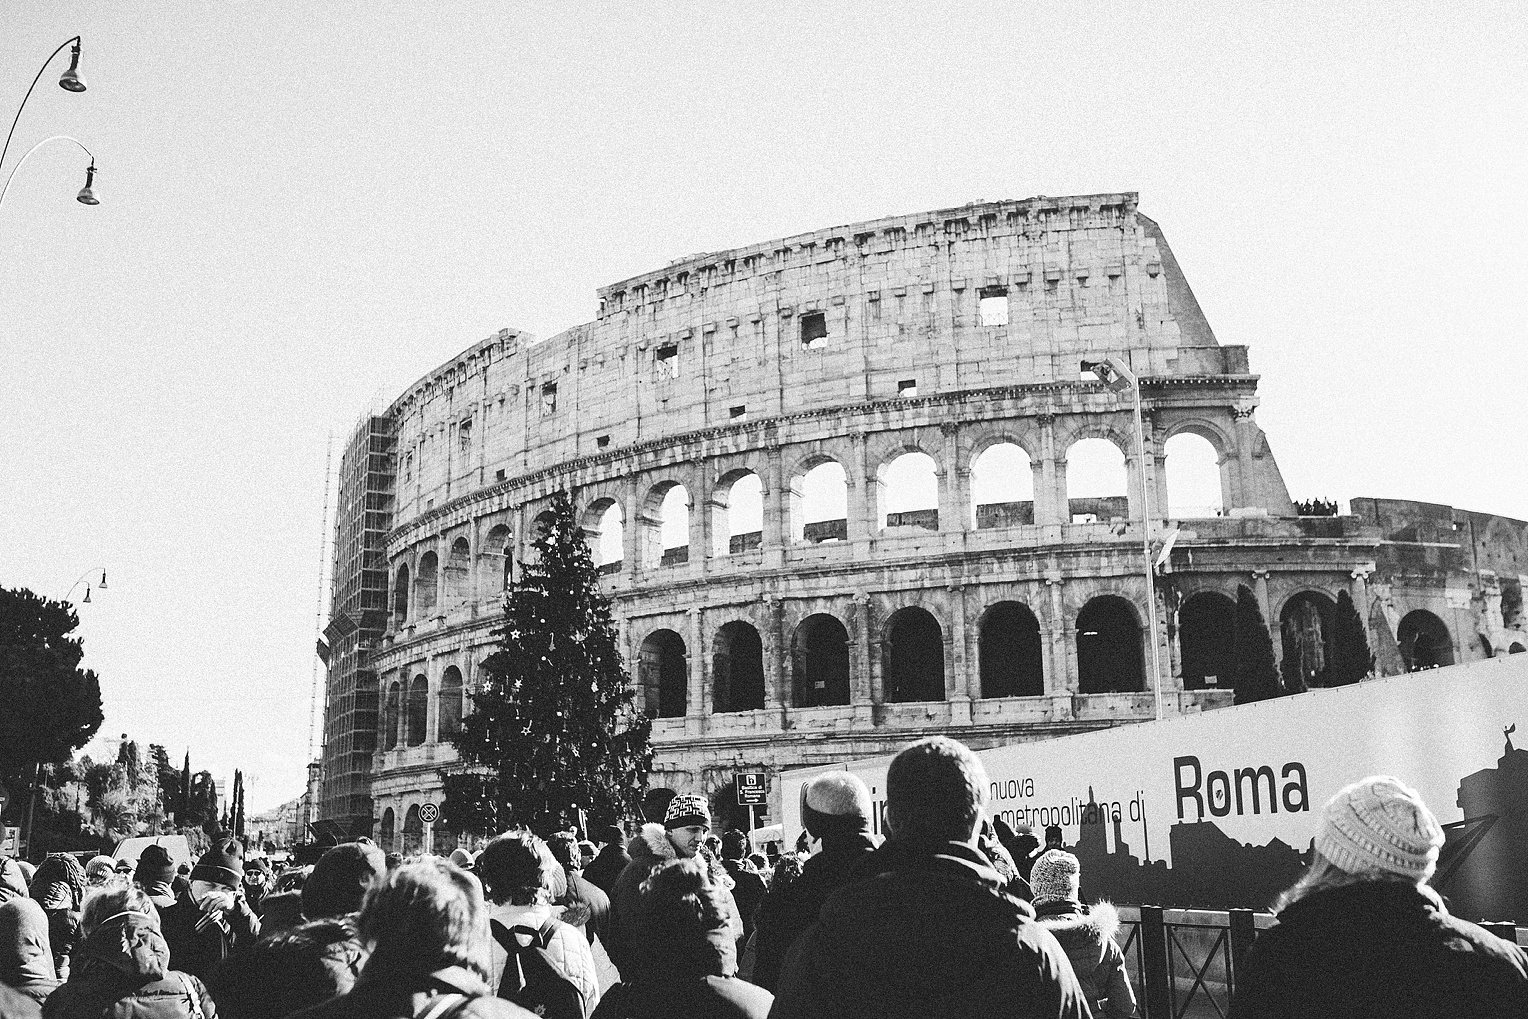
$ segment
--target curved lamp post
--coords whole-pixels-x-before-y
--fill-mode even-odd
[[[1144,572],[1149,621],[1155,715],[1157,721],[1162,719],[1161,674],[1153,558],[1151,552],[1150,517],[1147,499],[1146,463],[1141,395],[1139,378],[1118,358],[1108,357],[1101,361],[1081,361],[1081,369],[1092,374],[1117,395],[1129,392],[1133,395],[1134,419],[1138,453],[1137,470],[1140,485],[1143,532]]]
[[[88,570],[69,588],[62,600],[68,601],[70,596],[82,583],[86,584],[86,592],[81,604],[89,604],[90,600],[91,585],[85,582],[99,573],[101,579],[94,585],[97,590],[107,590],[107,576],[104,567],[96,567]]]
[[[77,93],[86,91],[86,86],[78,73],[81,44],[81,36],[76,36],[62,43],[45,61],[28,90],[12,122],[4,144],[0,149],[0,167],[2,167],[21,115],[36,85],[51,62],[64,48],[72,45],[69,67],[64,71],[59,80],[59,86],[67,91]],[[15,172],[30,155],[46,143],[62,137],[75,142],[91,158],[85,185],[76,197],[80,203],[88,205],[100,204],[93,193],[93,181],[95,170],[94,157],[84,145],[70,136],[62,135],[47,139],[32,148],[13,168],[4,188],[0,188],[0,202]]]

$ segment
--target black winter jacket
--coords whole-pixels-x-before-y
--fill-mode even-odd
[[[1075,901],[1048,901],[1035,907],[1038,922],[1052,933],[1065,951],[1096,1019],[1121,1019],[1137,1015],[1136,999],[1129,981],[1124,953],[1113,938],[1119,926],[1118,912],[1111,904],[1103,901],[1087,909]]]
[[[916,1016],[1051,1019],[1080,1019],[1090,1014],[1068,960],[1055,938],[1035,922],[1032,908],[1002,891],[1003,880],[980,852],[968,843],[892,840],[862,861],[856,872],[865,876],[837,890],[823,905],[819,920],[801,936],[787,954],[770,1019]]]
[[[662,825],[647,822],[628,844],[627,851],[631,861],[622,873],[610,895],[611,906],[606,925],[607,937],[603,939],[608,954],[625,979],[631,976],[636,964],[636,949],[641,927],[640,913],[641,885],[657,867],[678,857]],[[734,940],[742,937],[742,923],[731,890],[734,882],[720,865],[709,859],[712,881],[723,890]]]
[[[851,835],[824,837],[822,850],[806,861],[799,876],[791,883],[779,889],[771,889],[761,902],[755,916],[755,960],[751,978],[754,983],[771,990],[777,986],[781,967],[788,949],[804,931],[816,921],[822,906],[829,896],[851,880],[856,867],[875,850],[876,844],[868,833],[856,833]]]
[[[1278,925],[1260,934],[1238,972],[1231,1010],[1232,1019],[1301,1019],[1406,1017],[1410,1019],[1484,1019],[1528,1016],[1528,957],[1522,949],[1493,936],[1476,925],[1450,916],[1441,898],[1431,888],[1383,880],[1317,892],[1282,910]]]
[[[45,1019],[217,1019],[215,1004],[200,980],[193,976],[169,970],[170,954],[159,931],[157,918],[135,913],[123,913],[100,925],[77,949],[68,981],[51,994],[42,1007]]]
[[[606,893],[607,897],[611,897],[616,883],[621,873],[630,862],[630,858],[621,844],[612,843],[606,845],[581,873],[584,878]]]
[[[533,1019],[533,1013],[507,1000],[495,997],[480,976],[458,965],[425,974],[390,973],[384,976],[365,972],[351,991],[326,1002],[292,1014],[291,1019],[396,1019],[419,1016],[437,1006],[442,1006],[441,1015],[448,1019]],[[441,995],[453,995],[454,1004],[437,1001]]]
[[[202,915],[202,908],[190,899],[189,891],[181,891],[174,904],[159,910],[164,937],[170,948],[172,966],[203,979],[209,978],[214,970],[233,950],[253,944],[260,934],[260,922],[242,898],[237,899],[235,907],[222,913],[228,928],[226,932],[215,923],[209,923],[198,932],[196,925]]]

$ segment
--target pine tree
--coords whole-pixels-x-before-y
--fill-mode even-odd
[[[600,591],[598,574],[566,493],[558,493],[534,543],[537,559],[521,564],[519,580],[510,586],[496,652],[484,662],[484,681],[472,697],[473,708],[454,739],[465,768],[445,776],[444,825],[453,831],[484,834],[517,825],[543,830],[562,824],[575,808],[584,808],[591,823],[612,823],[637,811],[652,758],[650,716],[637,712],[633,687],[624,668],[608,598]]]
[[[230,818],[230,833],[237,837],[244,836],[245,830],[244,785],[241,770],[236,769],[235,774],[233,792],[231,799]]]
[[[1235,703],[1240,704],[1253,702],[1278,696],[1281,692],[1270,636],[1254,593],[1244,584],[1238,587],[1233,645]]]
[[[158,782],[161,810],[166,816],[175,811],[179,802],[179,772],[170,764],[165,746],[150,743],[149,750],[149,764]]]
[[[1327,669],[1328,684],[1334,686],[1356,683],[1372,672],[1374,667],[1374,657],[1370,650],[1365,626],[1348,592],[1339,592],[1333,626],[1331,659]]]
[[[189,761],[189,750],[187,749],[184,760],[179,789],[180,795],[176,811],[178,824],[184,826],[192,824],[190,820],[191,813],[192,777]]]

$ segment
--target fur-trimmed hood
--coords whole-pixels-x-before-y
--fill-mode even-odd
[[[668,838],[664,826],[657,823],[649,822],[643,824],[638,834],[629,841],[627,851],[633,862],[639,862],[646,866],[649,873],[662,864],[678,859],[678,852]],[[736,884],[719,861],[703,852],[700,857],[706,862],[712,881],[730,891]]]
[[[1092,943],[1101,945],[1113,938],[1120,925],[1117,909],[1109,902],[1100,902],[1084,910],[1076,902],[1049,902],[1036,907],[1037,921],[1048,929],[1065,947],[1075,942]]]

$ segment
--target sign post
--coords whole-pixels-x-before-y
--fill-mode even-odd
[[[748,806],[749,822],[749,850],[753,850],[753,836],[755,828],[755,808],[767,802],[767,789],[766,774],[758,772],[747,772],[737,774],[736,784],[738,805]]]

